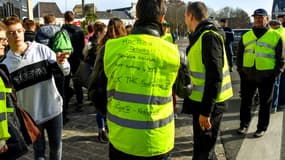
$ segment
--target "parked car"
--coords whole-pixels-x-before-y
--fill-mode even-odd
[[[235,58],[236,56],[239,43],[243,34],[250,30],[251,29],[247,28],[245,29],[233,29],[234,35],[234,40],[232,45],[234,54],[234,56],[233,56],[235,60]]]

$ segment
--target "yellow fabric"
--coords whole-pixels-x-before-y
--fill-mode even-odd
[[[173,38],[171,34],[172,33],[166,33],[162,36],[162,40],[163,39],[171,43],[173,43]]]
[[[249,31],[243,35],[243,44],[245,47],[243,61],[243,67],[252,67],[255,65],[256,70],[270,70],[274,69],[275,65],[275,49],[277,45],[280,38],[280,35],[275,31],[271,29],[270,28],[263,36],[258,39],[257,38],[252,30]]]
[[[6,140],[10,138],[11,137],[8,131],[8,117],[7,112],[9,112],[12,110],[7,110],[6,97],[6,93],[10,93],[11,91],[11,89],[10,88],[6,88],[4,83],[1,77],[0,80],[0,91],[1,95],[0,102],[0,115],[1,119],[0,124],[0,140]]]
[[[107,87],[108,92],[113,91],[133,95],[134,97],[149,97],[149,103],[131,102],[127,100],[119,100],[113,96],[108,97],[107,112],[121,119],[125,119],[131,123],[134,122],[143,123],[159,121],[168,117],[173,117],[173,109],[172,98],[169,102],[162,104],[151,104],[152,97],[161,97],[164,99],[171,96],[172,92],[172,87],[177,75],[180,64],[180,57],[177,46],[174,45],[158,37],[147,35],[139,34],[137,35],[131,35],[116,39],[109,40],[106,45],[104,59],[104,68],[108,80]],[[138,156],[148,157],[163,154],[169,152],[174,146],[174,119],[162,127],[140,129],[124,126],[110,120],[110,116],[107,115],[107,122],[109,129],[109,140],[115,148],[125,153]],[[139,98],[136,100],[141,101]]]
[[[205,80],[205,67],[202,61],[202,38],[205,33],[212,32],[218,35],[221,39],[223,42],[223,38],[217,33],[213,31],[207,30],[201,34],[199,38],[191,48],[190,48],[188,56],[189,65],[191,76],[190,76],[194,86],[191,95],[188,97],[192,100],[199,102],[201,102],[203,97],[204,92]],[[222,88],[220,93],[219,93],[217,97],[216,102],[221,102],[226,100],[233,96],[233,93],[231,83],[231,78],[229,72],[229,70],[225,52],[225,46],[224,48],[224,59],[223,74],[224,74],[221,87]],[[195,74],[198,74],[202,77],[195,76]],[[196,88],[200,88],[200,90],[198,89]]]

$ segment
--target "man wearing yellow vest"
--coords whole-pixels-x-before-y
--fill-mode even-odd
[[[6,144],[6,139],[7,141],[10,137],[10,135],[8,131],[8,123],[7,110],[6,105],[1,104],[0,107],[0,154],[7,151],[8,150],[8,146]],[[5,47],[8,44],[6,36],[6,31],[7,29],[5,25],[1,22],[0,23],[0,57],[4,57]]]
[[[225,49],[224,39],[222,35],[223,31],[218,29],[216,25],[208,20],[208,13],[207,6],[202,2],[189,2],[186,9],[185,16],[185,22],[189,31],[191,32],[189,39],[190,44],[187,51],[192,84],[193,86],[192,94],[189,96],[189,100],[184,102],[183,109],[188,108],[192,108],[193,121],[194,147],[193,156],[193,160],[206,160],[214,158],[214,148],[223,114],[227,104],[226,102],[233,94],[229,69]]]
[[[182,71],[178,69],[182,64],[187,65],[187,58],[180,55],[177,46],[160,38],[163,33],[161,23],[166,12],[166,4],[165,0],[138,0],[136,7],[136,16],[137,20],[131,33],[127,36],[115,39],[108,40],[101,53],[97,57],[93,74],[91,76],[91,82],[89,88],[89,96],[98,110],[106,114],[109,131],[109,139],[110,143],[109,152],[109,158],[113,160],[140,159],[165,160],[169,158],[169,152],[174,148],[174,117],[172,99],[172,88],[177,77]],[[190,84],[190,78],[185,71],[186,78]]]
[[[251,120],[251,107],[253,97],[256,89],[258,89],[260,100],[258,119],[257,128],[256,132],[254,133],[254,137],[259,137],[263,136],[268,127],[270,119],[270,113],[272,101],[272,97],[274,85],[274,82],[277,77],[284,69],[284,53],[283,49],[282,40],[280,36],[277,32],[272,29],[268,29],[267,25],[268,19],[268,15],[265,9],[256,9],[253,14],[254,20],[254,24],[253,28],[244,34],[241,39],[238,50],[237,57],[237,70],[239,71],[241,82],[241,97],[240,120],[240,127],[237,132],[239,134],[246,134]]]
[[[285,109],[285,97],[284,92],[285,94],[285,87],[284,89],[285,83],[285,77],[284,72],[280,74],[279,74],[276,79],[274,85],[273,101],[272,104],[272,113],[274,113],[278,111],[284,111]],[[284,43],[285,37],[285,29],[281,26],[281,22],[277,20],[272,20],[268,23],[270,27],[271,28],[278,32],[280,35]]]

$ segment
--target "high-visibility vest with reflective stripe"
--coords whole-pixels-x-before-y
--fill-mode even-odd
[[[164,33],[166,34],[161,37],[161,38],[171,43],[173,43],[173,38],[171,33]]]
[[[107,87],[108,96],[107,113],[107,122],[109,130],[109,139],[111,144],[117,149],[125,153],[137,156],[149,157],[166,153],[170,151],[174,146],[174,119],[172,97],[172,87],[177,75],[180,64],[180,57],[177,46],[174,45],[158,37],[141,34],[136,35],[131,35],[117,39],[113,39],[108,41],[105,47],[104,64],[104,69],[108,80]]]
[[[280,36],[283,42],[284,45],[285,41],[285,28],[283,28],[282,26],[274,30],[275,31],[280,34]]]
[[[6,140],[10,138],[10,135],[8,131],[8,117],[7,112],[13,112],[13,110],[8,107],[7,108],[6,99],[6,95],[7,93],[11,93],[11,88],[6,88],[6,87],[1,77],[0,80],[0,140]]]
[[[222,37],[222,36],[215,32],[213,31],[207,30],[202,33],[197,41],[193,45],[190,49],[189,52],[188,57],[190,72],[190,76],[193,83],[193,89],[191,95],[188,97],[192,100],[199,102],[201,102],[203,97],[205,84],[205,76],[206,78],[205,71],[205,67],[202,61],[202,38],[205,33],[212,32],[218,36],[219,36],[223,43],[224,44],[224,41]],[[233,96],[233,92],[232,89],[231,80],[226,54],[224,45],[223,46],[223,52],[224,50],[223,56],[224,60],[223,73],[223,79],[221,85],[221,90],[216,99],[216,102],[222,102],[228,99]]]
[[[270,70],[274,69],[276,61],[275,54],[275,49],[277,45],[280,38],[280,35],[275,31],[271,29],[270,29],[262,36],[258,39],[257,38],[254,33],[252,29],[251,30],[244,34],[242,40],[243,40],[243,44],[245,48],[244,50],[243,63],[243,67],[253,67],[255,63],[255,68],[258,70]]]

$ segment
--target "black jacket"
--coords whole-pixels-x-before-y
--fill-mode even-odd
[[[240,39],[237,55],[237,69],[241,75],[246,75],[247,78],[256,81],[262,81],[269,78],[271,79],[275,79],[276,76],[284,70],[285,58],[283,47],[283,43],[281,37],[275,49],[275,54],[276,64],[274,69],[272,70],[267,70],[259,71],[255,69],[255,64],[254,66],[250,68],[246,67],[243,67],[243,59],[244,51],[245,47],[242,42],[242,38]],[[253,31],[256,37],[259,38],[265,34],[267,32],[268,28],[258,28],[252,27]]]
[[[207,32],[209,33],[204,34],[202,40],[202,61],[205,66],[206,71],[205,86],[202,99],[201,106],[192,106],[195,107],[200,107],[201,111],[201,114],[205,116],[209,116],[215,104],[215,99],[216,101],[217,96],[221,89],[221,85],[223,78],[223,72],[222,70],[224,65],[224,61],[223,44],[220,38],[215,34],[211,32]],[[212,30],[219,33],[223,36],[225,35],[222,29],[217,27],[215,24],[207,20],[200,22],[195,31],[189,37],[189,41],[190,45],[187,48],[186,53],[188,54],[192,46],[198,39],[202,33],[206,30]]]
[[[36,32],[28,30],[26,32],[25,30],[24,37],[24,41],[28,41],[33,42],[34,41],[36,36]]]
[[[107,109],[107,78],[104,72],[104,67],[103,60],[105,48],[104,45],[99,52],[97,56],[93,72],[92,72],[89,89],[88,88],[89,94],[89,99],[94,103],[97,110],[102,113],[105,114]],[[137,21],[134,26],[132,30],[131,34],[146,34],[159,37],[163,34],[163,30],[162,29],[161,24],[155,23],[149,23],[139,22]],[[180,53],[181,55],[181,63],[179,73],[180,71],[179,75],[183,74],[185,86],[184,89],[188,91],[185,92],[189,94],[192,88],[191,84],[187,58],[186,59],[185,53]]]
[[[62,27],[62,29],[65,29],[68,33],[70,37],[73,49],[73,52],[68,59],[68,60],[70,63],[71,68],[71,72],[74,74],[76,71],[80,63],[81,62],[79,61],[84,59],[83,53],[83,49],[85,45],[85,39],[83,30],[79,27],[75,25],[71,24],[64,24]]]

